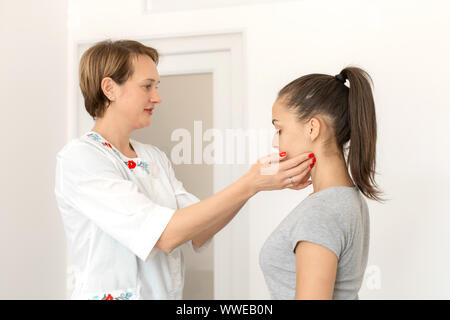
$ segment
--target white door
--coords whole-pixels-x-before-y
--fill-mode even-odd
[[[193,148],[200,149],[196,141],[201,140],[203,131],[213,127],[212,115],[213,107],[212,73],[200,73],[198,74],[190,74],[161,76],[161,82],[159,86],[159,93],[162,98],[162,103],[156,106],[153,112],[151,125],[133,132],[132,137],[139,141],[157,146],[171,159],[177,179],[182,182],[186,190],[201,199],[205,199],[213,194],[213,166],[201,163],[195,164]],[[185,268],[185,279],[183,295],[183,299],[193,300],[198,299],[214,299],[214,242],[199,253],[195,253],[189,246],[182,246]],[[176,145],[185,146],[187,141],[188,145],[182,159],[178,159],[178,152],[174,153],[177,159],[173,159],[172,152],[177,150]],[[190,133],[180,139],[171,139],[172,134],[182,131]],[[177,160],[187,160],[184,164]],[[200,124],[202,130],[198,130]]]

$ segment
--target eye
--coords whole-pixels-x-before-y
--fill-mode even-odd
[[[151,88],[152,86],[152,84],[144,86],[147,90]],[[154,87],[157,89],[159,89],[159,86]]]
[[[279,135],[281,132],[281,130],[276,130],[276,134]]]

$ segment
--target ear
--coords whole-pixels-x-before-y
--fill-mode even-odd
[[[109,77],[104,77],[101,82],[101,86],[102,90],[105,95],[109,100],[114,101],[115,99],[115,93],[116,85],[114,81]]]
[[[318,118],[314,117],[308,121],[307,126],[306,126],[308,131],[307,133],[311,140],[311,142],[314,142],[318,137],[320,133],[321,127],[321,123]]]

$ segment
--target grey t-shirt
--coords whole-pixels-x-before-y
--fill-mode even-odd
[[[336,254],[338,258],[338,265],[333,295],[333,299],[358,299],[358,292],[361,286],[367,262],[369,243],[369,215],[366,201],[357,187],[333,186],[312,194],[302,201],[280,224],[269,237],[264,244],[259,257],[261,268],[272,299],[295,299],[296,287],[296,256],[294,250],[299,241],[307,241],[326,247]]]

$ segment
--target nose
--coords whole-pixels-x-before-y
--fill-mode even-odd
[[[159,104],[163,101],[162,100],[159,94],[156,89],[154,89],[152,94],[150,98],[152,103],[155,104]]]
[[[275,148],[279,148],[279,135],[275,133],[273,137],[272,143],[272,147]]]

